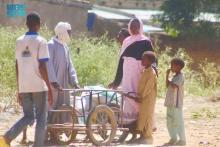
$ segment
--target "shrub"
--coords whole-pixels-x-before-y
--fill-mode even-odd
[[[118,61],[118,57],[119,47],[115,41],[108,39],[105,35],[99,38],[91,37],[89,38],[83,35],[72,39],[70,46],[71,51],[71,55],[77,72],[80,83],[82,87],[86,85],[94,85],[101,84],[105,86],[113,80],[114,78]],[[220,85],[219,81],[220,77],[219,73],[220,69],[219,65],[213,63],[209,63],[205,62],[200,65],[199,71],[195,71],[190,68],[190,64],[194,61],[190,58],[183,49],[179,49],[174,52],[171,48],[161,51],[156,47],[156,51],[158,55],[159,65],[158,93],[158,97],[164,97],[166,90],[165,83],[165,79],[166,69],[169,68],[170,62],[171,59],[176,56],[183,58],[186,63],[184,70],[186,81],[185,85],[187,94],[198,95],[208,95],[216,89]],[[14,50],[16,39],[25,32],[25,28],[20,28],[2,27],[0,26],[0,92],[0,101],[4,101],[10,103],[15,103],[14,97],[16,92],[15,65]],[[45,27],[43,27],[40,34],[48,39],[52,37],[53,33]],[[78,52],[79,48],[80,50],[79,55]]]
[[[72,57],[73,55],[74,64],[77,70],[79,80],[81,85],[89,85],[102,84],[106,87],[113,79],[115,75],[115,70],[117,65],[118,53],[119,46],[117,46],[116,42],[112,40],[109,40],[105,35],[100,38],[88,38],[84,36],[83,36],[78,39],[73,39],[71,47],[72,51],[71,50]],[[78,55],[76,52],[77,47],[78,48],[80,49],[80,53]]]
[[[165,31],[170,35],[174,37],[180,37],[189,39],[192,38],[206,38],[210,39],[210,37],[213,38],[218,38],[220,35],[220,31],[219,27],[216,27],[217,23],[211,22],[206,20],[202,20],[194,21],[196,19],[200,16],[201,18],[201,15],[205,16],[206,12],[208,15],[209,13],[216,14],[216,15],[218,19],[218,14],[220,14],[220,1],[218,0],[165,0],[161,7],[161,9],[164,13],[163,14],[156,17],[161,23]]]

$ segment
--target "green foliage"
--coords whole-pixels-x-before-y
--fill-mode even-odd
[[[183,50],[181,49],[175,53],[172,52],[171,48],[167,48],[165,51],[161,51],[160,53],[160,51],[157,53],[158,57],[158,61],[159,65],[158,66],[159,70],[158,87],[158,91],[159,97],[163,97],[166,93],[167,88],[166,88],[165,84],[166,78],[166,70],[170,68],[170,62],[173,57],[182,57],[184,60],[185,61],[189,61],[186,59],[191,59],[187,56],[184,56],[187,54],[183,53]],[[184,69],[188,69],[188,62],[186,64],[186,66],[187,68]]]
[[[0,96],[3,96],[10,99],[15,93],[16,86],[15,71],[15,65],[14,50],[16,39],[19,36],[24,32],[24,29],[22,28],[18,29],[18,28],[11,29],[13,28],[7,27],[8,28],[2,27],[0,25],[0,72]]]
[[[198,9],[199,0],[166,0],[162,6],[161,9],[164,11],[163,18],[162,18],[164,22],[163,25],[166,26],[177,29],[177,30],[181,30],[183,29],[191,26],[195,17],[195,16],[199,14]]]
[[[199,39],[203,38],[210,39],[217,39],[220,35],[220,26],[216,25],[211,22],[205,21],[199,21],[198,23],[193,25],[191,28],[187,29],[180,34],[180,36],[184,37],[185,35],[188,38]]]
[[[115,74],[115,70],[117,65],[117,61],[119,48],[114,40],[109,40],[105,35],[100,38],[88,38],[84,36],[81,37],[77,39],[73,39],[71,46],[73,59],[74,60],[74,64],[77,70],[79,80],[81,85],[89,85],[102,84],[106,86],[113,80]],[[80,53],[76,55],[76,49],[80,47]]]
[[[171,59],[175,57],[179,57],[183,59],[185,62],[185,66],[183,70],[183,72],[185,76],[185,88],[186,94],[195,95],[205,96],[210,95],[218,88],[220,87],[220,76],[219,74],[220,70],[220,66],[215,63],[210,63],[212,62],[205,61],[201,63],[198,70],[192,70],[191,67],[193,61],[187,54],[184,49],[180,48],[175,52],[170,48],[165,49],[167,50],[161,51],[157,50],[157,53],[159,62],[159,66],[158,91],[158,96],[163,98],[166,93],[166,89],[167,89],[165,85],[166,69],[170,68],[170,63]]]
[[[191,117],[194,119],[211,119],[220,117],[220,112],[218,110],[214,111],[212,111],[208,108],[202,108],[196,111],[192,112]]]
[[[168,34],[174,37],[179,37],[196,38],[205,37],[218,38],[220,35],[220,31],[219,26],[217,27],[214,23],[202,20],[200,20],[196,22],[194,21],[201,13],[206,12],[211,12],[216,14],[220,14],[220,1],[218,0],[166,0],[163,4],[161,8],[162,11],[164,12],[162,16],[158,16],[158,18],[161,22],[163,27]]]
[[[86,85],[94,85],[101,84],[105,86],[111,82],[114,78],[118,61],[118,57],[119,47],[117,43],[113,40],[109,40],[105,35],[99,38],[95,38],[93,37],[89,38],[83,35],[72,39],[70,46],[72,58],[77,72],[80,84],[82,87]],[[165,51],[161,51],[156,47],[155,49],[157,53],[159,62],[158,97],[164,97],[166,90],[165,83],[165,79],[166,69],[168,69],[170,65],[170,60],[175,56],[183,58],[186,63],[186,65],[183,71],[185,74],[186,80],[185,87],[187,94],[198,95],[208,95],[212,93],[216,88],[220,87],[219,78],[220,80],[220,74],[219,76],[220,69],[219,65],[212,63],[208,63],[206,61],[200,65],[199,71],[195,71],[190,68],[191,63],[193,62],[191,58],[187,55],[183,48],[175,52],[168,47]],[[0,101],[5,101],[11,103],[15,102],[14,98],[16,91],[15,66],[14,50],[16,39],[25,32],[25,28],[0,27],[0,93]],[[45,27],[43,27],[40,34],[48,39],[50,39],[53,35],[52,31],[49,30]],[[80,52],[81,53],[77,54],[77,48],[80,48]]]
[[[201,10],[201,11],[206,12],[215,13],[219,13],[220,11],[220,1],[218,0],[200,0]]]
[[[209,63],[206,58],[204,62],[199,65],[200,70],[201,74],[201,81],[203,81],[203,82],[202,86],[203,84],[205,88],[211,87],[209,88],[214,88],[218,85],[220,85],[220,75],[219,77],[220,70],[220,66],[219,66],[214,63]]]
[[[115,71],[117,64],[117,62],[119,47],[114,40],[109,40],[105,35],[100,38],[89,38],[82,36],[77,38],[73,38],[70,45],[71,53],[74,64],[78,74],[79,81],[81,86],[88,85],[103,84],[105,86],[111,82],[115,75]],[[16,82],[15,73],[15,60],[14,53],[15,43],[17,38],[22,35],[26,32],[26,28],[21,28],[1,27],[0,25],[0,71],[1,69],[0,76],[0,97],[1,97],[0,101],[10,101],[15,95],[17,90],[16,86],[17,86]],[[40,34],[49,40],[53,35],[52,31],[50,31],[45,25],[41,30]],[[77,54],[77,48],[80,48],[80,52],[81,53]]]

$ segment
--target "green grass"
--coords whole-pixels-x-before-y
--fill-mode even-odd
[[[196,111],[192,112],[191,117],[196,120],[197,119],[211,119],[220,117],[220,111],[218,110],[212,111],[208,108],[202,108]]]
[[[114,78],[116,66],[117,66],[118,52],[118,47],[115,41],[111,40],[109,40],[104,36],[100,38],[88,38],[84,36],[80,37],[82,38],[77,39],[73,39],[73,40],[70,46],[71,46],[71,52],[74,62],[75,67],[76,67],[79,80],[81,85],[92,85],[101,84],[105,86],[107,86],[110,81]],[[79,54],[75,53],[77,48],[80,48],[80,52]]]
[[[83,35],[80,37],[73,37],[70,45],[71,53],[72,58],[76,69],[81,86],[88,85],[94,85],[101,84],[107,86],[113,79],[115,75],[118,59],[119,47],[117,43],[113,40],[108,39],[105,35],[99,38],[91,37],[89,38]],[[156,46],[156,51],[158,55],[159,65],[158,92],[158,97],[164,97],[166,92],[165,81],[165,76],[167,68],[169,68],[169,63],[172,58],[176,56],[183,58],[186,62],[186,66],[183,71],[186,77],[185,88],[187,94],[194,95],[204,96],[209,95],[218,87],[220,87],[220,77],[219,73],[220,71],[220,67],[213,63],[202,63],[199,67],[199,71],[195,71],[189,68],[193,60],[187,55],[184,49],[180,49],[174,52],[168,48],[164,51],[160,51]],[[14,99],[11,99],[15,96],[16,90],[15,65],[14,50],[16,38],[23,34],[26,30],[25,28],[21,28],[1,27],[0,25],[0,93],[1,101],[14,102]],[[45,27],[43,27],[40,34],[49,40],[53,36],[53,32],[49,30]],[[77,48],[80,48],[80,52],[81,53],[77,54]]]

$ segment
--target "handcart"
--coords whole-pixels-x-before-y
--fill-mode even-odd
[[[50,138],[54,139],[58,144],[63,145],[67,145],[73,142],[91,142],[95,145],[100,146],[104,145],[108,145],[113,142],[116,137],[116,132],[118,131],[122,133],[128,131],[128,128],[123,127],[123,108],[123,96],[124,98],[123,92],[118,90],[104,89],[99,90],[81,89],[64,89],[64,91],[68,91],[71,97],[71,106],[64,105],[59,108],[55,110],[49,110],[52,115],[52,121],[48,125],[48,130]],[[82,141],[82,137],[79,139],[75,136],[82,135],[83,133],[85,137]],[[67,117],[69,121],[63,121],[61,117]],[[81,107],[78,107],[80,103]],[[85,104],[85,99],[87,100]]]

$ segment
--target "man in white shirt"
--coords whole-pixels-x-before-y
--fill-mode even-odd
[[[15,52],[16,60],[16,72],[18,88],[18,102],[22,105],[23,109],[24,116],[17,122],[15,124],[10,130],[6,132],[4,136],[0,137],[0,143],[1,147],[5,147],[9,146],[11,141],[17,137],[29,124],[33,122],[36,116],[36,127],[35,136],[34,147],[42,147],[44,141],[46,129],[47,115],[47,99],[50,105],[53,101],[50,84],[48,78],[46,63],[49,59],[49,53],[47,45],[47,41],[37,33],[40,28],[40,16],[35,13],[30,13],[27,17],[26,24],[29,30],[26,34],[21,36],[17,39]]]

